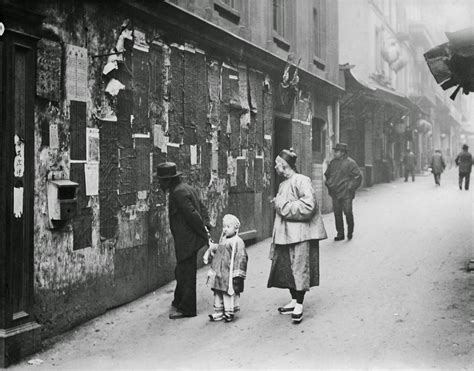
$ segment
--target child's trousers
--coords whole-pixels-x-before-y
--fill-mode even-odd
[[[228,315],[232,315],[240,310],[240,294],[236,294],[230,295],[223,291],[218,290],[214,290],[214,308],[216,313],[223,313]]]

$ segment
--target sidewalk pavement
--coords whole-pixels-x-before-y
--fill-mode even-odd
[[[330,213],[323,216],[329,239],[320,242],[321,285],[311,290],[305,297],[305,318],[302,325],[293,325],[289,316],[278,315],[276,308],[289,300],[288,290],[266,289],[270,263],[268,256],[271,239],[266,239],[248,247],[249,262],[245,289],[241,299],[241,310],[233,323],[210,323],[206,314],[213,313],[213,293],[206,285],[207,266],[197,272],[197,317],[174,320],[168,319],[175,283],[170,283],[135,301],[110,311],[50,341],[47,349],[14,366],[12,370],[32,370],[27,360],[38,359],[42,361],[34,370],[146,369],[207,368],[355,368],[407,368],[429,368],[438,364],[452,369],[453,365],[465,365],[472,352],[467,340],[470,315],[467,303],[469,297],[460,295],[470,284],[458,267],[464,263],[470,237],[469,220],[462,216],[470,210],[471,194],[457,190],[457,178],[454,171],[443,174],[442,187],[435,187],[433,179],[421,177],[414,182],[404,183],[402,179],[359,190],[354,202],[355,224],[354,240],[335,242],[334,216]],[[451,233],[448,237],[440,225]],[[437,213],[440,208],[446,213]],[[425,223],[431,219],[436,223]]]

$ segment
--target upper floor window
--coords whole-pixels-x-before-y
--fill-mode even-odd
[[[383,28],[379,27],[377,27],[375,33],[375,68],[377,73],[383,73],[384,71],[384,64],[381,53],[382,53],[383,45]]]
[[[318,57],[321,57],[321,31],[320,27],[321,25],[319,17],[320,15],[317,8],[313,8],[313,41],[314,55]]]
[[[314,8],[313,11],[313,41],[314,55],[318,57],[322,56],[321,55],[321,32],[320,28],[321,24],[319,20],[319,14],[318,9]]]
[[[214,7],[217,11],[221,17],[226,18],[235,23],[238,24],[240,20],[240,0],[214,0]]]
[[[286,9],[285,5],[286,1],[284,0],[273,0],[273,30],[278,34],[283,37],[285,36],[285,27]]]

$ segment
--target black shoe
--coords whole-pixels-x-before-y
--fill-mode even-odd
[[[289,307],[287,308],[283,307],[279,307],[278,310],[279,313],[282,314],[291,314],[293,312],[294,308],[295,307]]]
[[[299,314],[292,314],[292,322],[295,323],[300,323],[302,321],[303,317],[303,312]]]
[[[223,317],[225,322],[232,322],[234,319],[234,315],[232,314],[224,314],[224,316]]]
[[[347,235],[348,240],[351,240],[353,236],[353,233],[348,233],[348,237]]]
[[[174,312],[169,314],[169,319],[178,319],[191,317],[195,317],[197,315],[195,314],[189,313],[185,313],[178,311]]]
[[[334,240],[336,241],[340,241],[345,239],[345,238],[342,234],[342,236],[339,235],[335,237]]]

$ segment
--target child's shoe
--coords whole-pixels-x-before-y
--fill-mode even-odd
[[[223,315],[225,322],[232,322],[234,319],[234,314],[229,314],[227,313]]]
[[[224,319],[224,317],[223,313],[212,313],[214,314],[209,314],[209,317],[210,321],[220,321]]]

